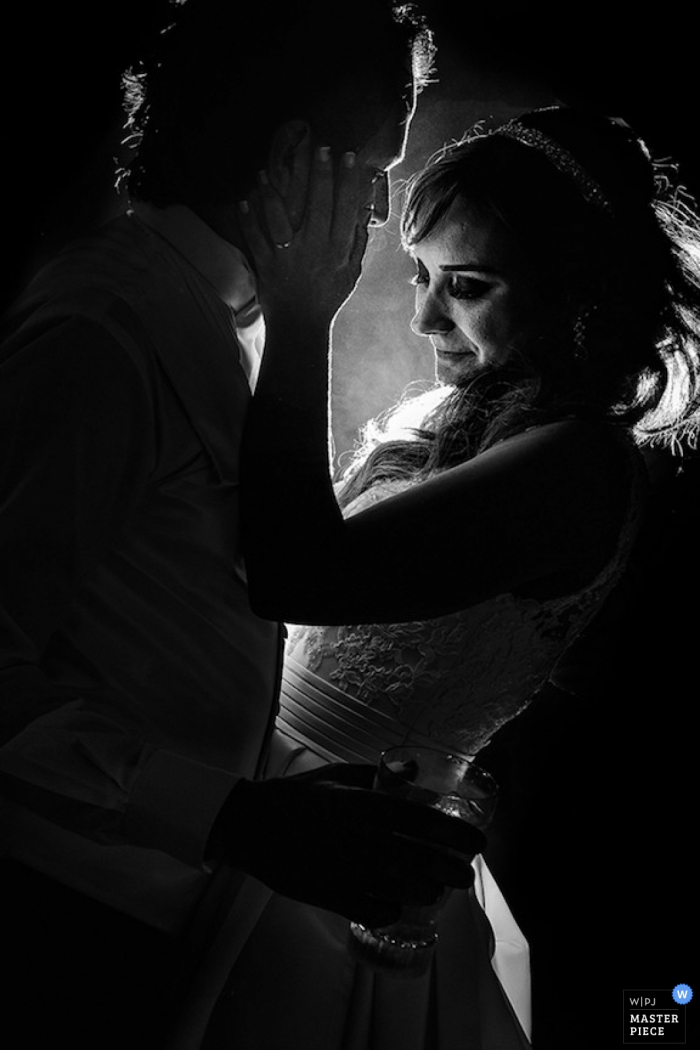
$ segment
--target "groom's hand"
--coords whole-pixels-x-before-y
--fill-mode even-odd
[[[446,886],[466,888],[473,882],[471,859],[486,846],[483,833],[471,825],[426,806],[372,791],[374,768],[368,765],[334,764],[300,775],[255,782],[244,780],[236,785],[224,806],[213,832],[217,852],[282,895],[336,912],[367,925],[377,926],[394,922],[404,902],[429,903],[437,900]]]

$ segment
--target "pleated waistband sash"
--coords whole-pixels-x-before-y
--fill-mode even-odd
[[[389,716],[372,708],[324,680],[288,655],[285,660],[277,726],[297,743],[307,746],[328,761],[364,762],[375,764],[381,752],[390,747],[407,744],[439,747],[433,739],[413,733]]]

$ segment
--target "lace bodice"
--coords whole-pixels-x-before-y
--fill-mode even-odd
[[[291,628],[287,651],[292,660],[311,671],[322,680],[398,722],[407,740],[415,735],[476,754],[499,727],[519,713],[544,684],[560,656],[588,624],[617,581],[625,565],[636,530],[641,502],[638,484],[633,484],[628,512],[614,556],[589,585],[568,596],[543,601],[506,593],[457,613],[423,621],[393,624],[334,626],[298,626]],[[380,484],[359,497],[346,511],[347,516],[402,489],[405,481]]]

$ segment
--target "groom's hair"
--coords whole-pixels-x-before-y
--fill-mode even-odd
[[[231,200],[246,193],[258,170],[266,166],[269,142],[276,128],[287,119],[308,120],[327,144],[367,139],[398,105],[428,80],[434,53],[430,31],[416,4],[399,4],[394,0],[288,0],[271,6],[259,0],[177,0],[172,24],[158,34],[152,50],[124,74],[124,100],[131,153],[121,173],[132,196],[160,205]]]

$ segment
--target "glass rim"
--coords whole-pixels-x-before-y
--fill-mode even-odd
[[[491,793],[498,795],[501,789],[494,775],[480,765],[469,755],[456,749],[437,745],[409,744],[393,745],[383,750],[380,754],[379,761],[383,762],[388,754],[402,751],[425,752],[441,755],[448,758],[453,758],[468,763],[469,769],[485,780],[490,786]]]

